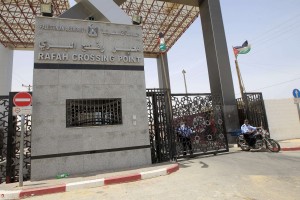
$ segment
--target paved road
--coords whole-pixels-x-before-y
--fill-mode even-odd
[[[170,175],[166,176],[129,183],[106,186],[63,193],[29,198],[33,200],[55,200],[59,199],[70,200],[84,200],[107,199],[112,200],[116,199],[129,200],[164,200],[168,199],[177,200],[184,200],[188,199],[195,200],[200,199],[210,200],[214,199],[227,200],[300,200],[300,151],[294,152],[282,152],[278,153],[260,152],[245,152],[237,151],[222,155],[201,157],[179,161],[180,165],[180,170]]]

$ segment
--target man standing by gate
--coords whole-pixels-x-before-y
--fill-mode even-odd
[[[190,155],[194,154],[193,153],[192,147],[191,140],[192,131],[190,127],[186,126],[186,124],[183,120],[180,124],[180,126],[177,131],[178,131],[178,134],[179,140],[182,144],[183,148],[183,155],[186,155],[187,147],[187,145],[190,151]]]

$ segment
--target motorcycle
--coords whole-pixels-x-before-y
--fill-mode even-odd
[[[255,138],[256,138],[256,142],[254,148],[255,149],[259,150],[263,148],[267,149],[272,152],[278,152],[282,149],[281,148],[278,142],[273,139],[270,138],[270,134],[268,131],[261,128],[257,130],[256,133],[253,133]],[[244,151],[249,151],[251,148],[246,141],[243,134],[239,134],[237,138],[237,145]]]

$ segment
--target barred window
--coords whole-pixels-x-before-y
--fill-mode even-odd
[[[111,125],[122,124],[122,119],[121,98],[115,99],[66,99],[66,127],[79,127],[94,126]]]

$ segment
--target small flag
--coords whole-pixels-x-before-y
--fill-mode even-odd
[[[241,45],[243,46],[239,46],[233,47],[233,50],[236,58],[238,55],[239,54],[247,54],[251,49],[251,45],[249,45],[247,40]]]

